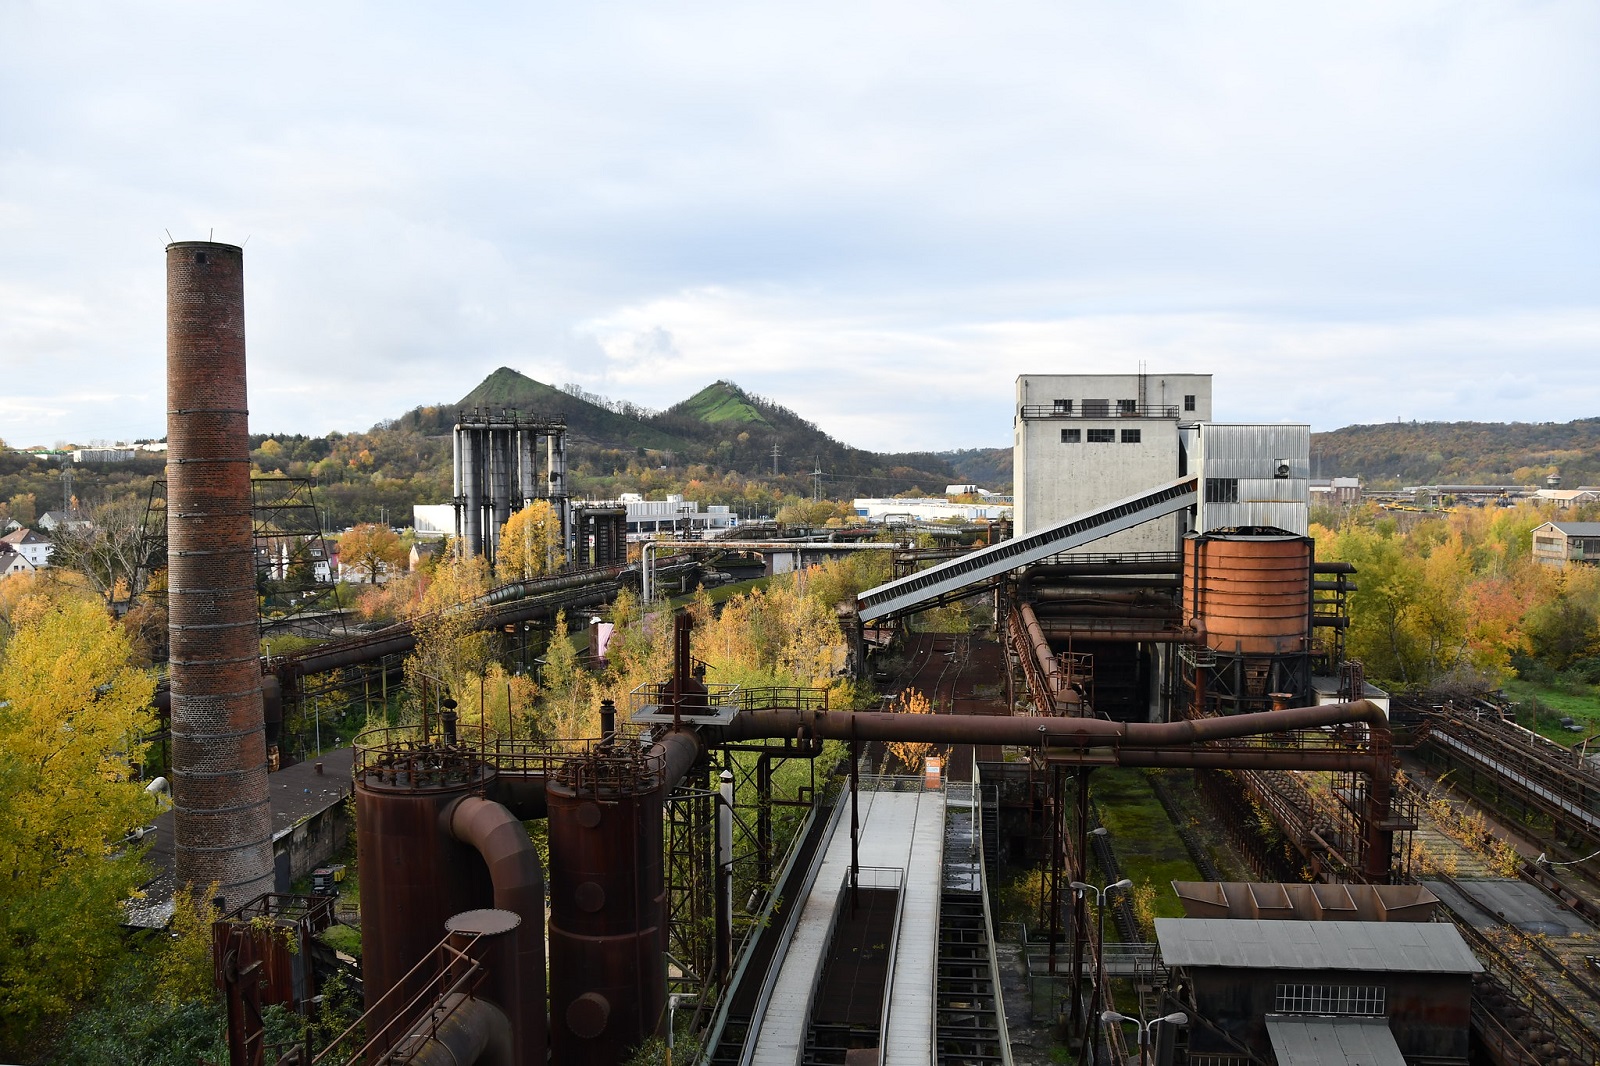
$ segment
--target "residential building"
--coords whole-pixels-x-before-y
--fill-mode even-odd
[[[70,531],[88,527],[92,527],[92,522],[77,513],[59,510],[49,510],[39,517],[37,525],[46,532],[52,532],[58,528],[64,528]]]
[[[1547,565],[1563,567],[1572,562],[1592,564],[1600,564],[1600,522],[1547,522],[1532,530],[1533,539],[1532,554],[1535,559]]]
[[[49,566],[49,559],[53,551],[53,545],[49,539],[40,535],[27,526],[0,537],[0,544],[8,545],[25,558],[33,568],[43,568]]]
[[[0,579],[21,573],[32,573],[37,569],[25,556],[12,545],[8,543],[0,542]]]

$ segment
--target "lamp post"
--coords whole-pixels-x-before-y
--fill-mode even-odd
[[[1070,1016],[1071,1031],[1079,1035],[1081,1042],[1085,1036],[1090,1020],[1082,1013],[1081,988],[1083,957],[1083,943],[1087,933],[1087,915],[1083,912],[1084,894],[1074,890],[1071,922],[1072,936],[1072,1000]],[[1080,872],[1086,870],[1088,856],[1089,838],[1107,836],[1109,831],[1105,826],[1098,826],[1084,834],[1080,817],[1077,863]],[[1080,790],[1086,787],[1080,770]],[[1080,810],[1082,810],[1084,797],[1080,795]],[[1052,975],[1054,972],[1054,959],[1052,958]],[[1054,948],[1054,939],[1052,939],[1052,953]]]
[[[1108,1010],[1101,1015],[1101,1024],[1114,1023],[1134,1023],[1138,1028],[1139,1052],[1140,1066],[1148,1066],[1148,1049],[1153,1041],[1151,1033],[1155,1026],[1164,1023],[1182,1026],[1188,1023],[1188,1016],[1183,1012],[1176,1012],[1147,1021]]]
[[[1126,878],[1100,888],[1081,881],[1074,881],[1069,884],[1076,892],[1085,896],[1090,892],[1095,893],[1098,925],[1095,980],[1090,1019],[1100,1013],[1103,991],[1102,986],[1105,969],[1104,954],[1104,917],[1106,896],[1114,889],[1125,889],[1133,887],[1131,880]],[[1097,1063],[1098,1058],[1100,1026],[1093,1029],[1092,1048],[1090,1058],[1080,1058],[1080,1062]]]

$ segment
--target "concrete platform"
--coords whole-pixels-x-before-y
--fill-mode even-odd
[[[941,892],[945,807],[943,791],[869,791],[865,780],[860,795],[860,854],[864,884],[869,883],[870,867],[899,869],[903,893],[898,945],[891,987],[883,1064],[912,1063],[924,1066],[932,1062],[934,1017],[933,985],[937,958],[938,909]],[[817,985],[834,924],[845,898],[851,853],[849,810],[845,810],[825,848],[819,869],[783,958],[765,1016],[752,1020],[751,1031],[757,1034],[750,1062],[760,1066],[795,1066],[800,1061]]]

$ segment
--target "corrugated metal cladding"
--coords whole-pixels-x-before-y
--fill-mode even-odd
[[[1216,483],[1210,492],[1202,491],[1197,524],[1200,531],[1248,527],[1271,527],[1306,536],[1309,526],[1310,429],[1308,425],[1207,423],[1196,427],[1190,468]]]
[[[1405,1066],[1405,1061],[1386,1020],[1380,1019],[1267,1015],[1266,1022],[1273,1050],[1279,1066]]]
[[[1162,960],[1168,966],[1306,970],[1380,971],[1426,973],[1479,973],[1482,968],[1455,927],[1444,923],[1314,922],[1287,920],[1159,919],[1155,923]]]

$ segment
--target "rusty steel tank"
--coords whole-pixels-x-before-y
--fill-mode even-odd
[[[1211,534],[1187,536],[1184,541],[1184,613],[1204,627],[1207,645],[1217,653],[1259,656],[1290,654],[1307,650],[1310,638],[1313,543],[1309,538],[1290,535],[1253,535]]]
[[[167,498],[169,625],[176,882],[201,890],[214,882],[232,909],[274,888],[272,828],[259,653],[250,473],[241,247],[195,240],[167,245]]]
[[[549,934],[552,1062],[621,1063],[632,1048],[659,1030],[666,1001],[666,906],[663,861],[663,806],[668,784],[666,758],[631,744],[599,747],[562,765],[547,785],[551,865]]]
[[[452,915],[486,906],[493,896],[489,872],[473,847],[455,838],[442,823],[453,804],[484,789],[493,779],[495,770],[468,753],[408,741],[399,730],[382,730],[360,737],[354,766],[363,940],[362,971],[366,1002],[369,1009],[439,942]],[[394,1016],[387,1008],[369,1022],[369,1033],[375,1033]]]

